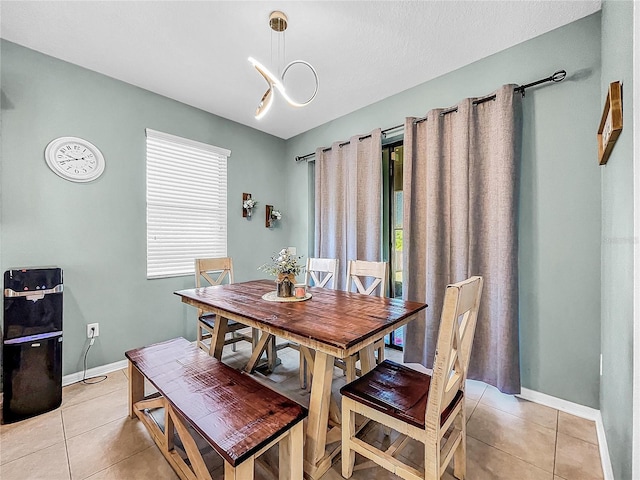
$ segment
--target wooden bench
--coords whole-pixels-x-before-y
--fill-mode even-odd
[[[279,479],[303,479],[303,420],[307,415],[307,410],[295,402],[259,383],[248,374],[235,370],[207,354],[184,338],[176,339],[129,351],[125,354],[129,362],[129,413],[131,418],[138,417],[148,429],[162,453],[182,480],[211,480],[211,476],[193,437],[189,431],[190,426],[224,459],[224,479],[253,479],[255,459],[278,442],[279,446]],[[164,408],[164,429],[158,425],[149,412],[158,408]],[[158,390],[158,394],[144,397],[144,382],[145,378]],[[175,434],[183,446],[188,462],[174,448]]]

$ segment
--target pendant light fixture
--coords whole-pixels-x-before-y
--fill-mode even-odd
[[[265,115],[273,103],[274,89],[278,91],[283,98],[292,106],[297,107],[303,107],[311,103],[315,97],[318,91],[319,84],[317,72],[311,64],[302,60],[295,60],[286,65],[278,76],[273,73],[262,64],[252,57],[247,58],[251,64],[265,80],[268,85],[268,90],[264,93],[255,113],[255,118],[260,119]],[[284,79],[287,72],[292,66],[297,64],[304,65],[310,69],[315,79],[315,88],[313,93],[309,99],[303,102],[296,101],[288,95],[284,86]],[[286,53],[284,33],[288,25],[288,20],[285,14],[280,11],[273,11],[269,17],[269,25],[272,31],[271,54],[271,59],[273,63],[273,31],[278,35],[277,41],[278,51],[278,65],[284,64],[284,54]],[[282,48],[282,58],[281,55],[281,46]]]

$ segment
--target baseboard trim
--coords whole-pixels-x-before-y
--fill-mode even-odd
[[[91,378],[107,374],[127,367],[127,360],[122,360],[114,363],[88,369],[86,372],[86,378]],[[63,376],[62,381],[62,385],[65,386],[81,381],[83,378],[83,371]]]
[[[596,422],[600,414],[599,410],[545,394],[537,391],[524,388],[521,388],[521,394],[517,395],[519,397],[543,405],[586,419]]]
[[[595,422],[604,480],[614,480],[613,472],[606,438],[605,430],[600,410],[578,404],[529,389],[522,388],[521,393],[518,397],[574,415]]]

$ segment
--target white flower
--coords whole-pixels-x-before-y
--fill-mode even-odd
[[[280,220],[282,217],[282,215],[280,211],[278,210],[272,210],[271,215],[272,218],[278,220]]]
[[[255,207],[256,206],[258,202],[254,200],[251,198],[250,198],[243,201],[243,208],[247,209],[251,209]]]
[[[274,254],[271,258],[272,262],[271,264],[267,263],[257,268],[275,276],[289,274],[297,275],[303,271],[305,267],[297,262],[303,257],[297,257],[291,254],[285,247],[278,254]]]

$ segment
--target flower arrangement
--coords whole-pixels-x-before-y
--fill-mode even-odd
[[[249,198],[243,201],[243,208],[249,210],[253,209],[257,204],[258,202],[255,200],[251,198]]]
[[[275,209],[271,211],[271,218],[275,220],[281,220],[282,216],[282,214],[279,210],[275,210]]]
[[[278,253],[271,256],[271,262],[258,267],[258,270],[266,272],[281,279],[286,276],[294,277],[304,271],[304,265],[298,263],[298,260],[303,257],[292,255],[289,250],[285,248]]]

